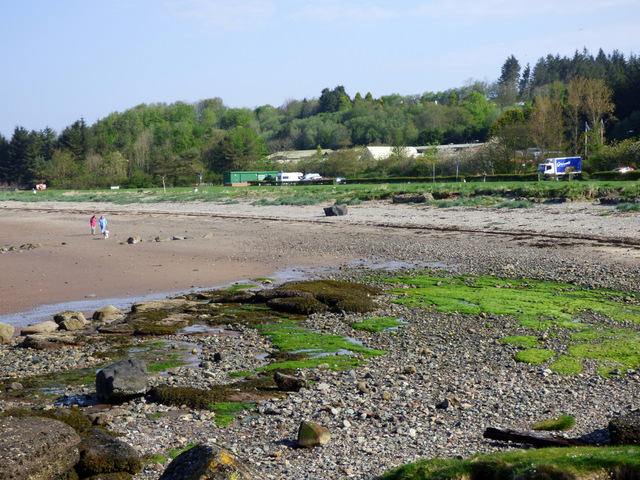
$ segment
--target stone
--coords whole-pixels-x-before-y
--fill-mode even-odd
[[[15,328],[11,325],[4,323],[0,322],[0,343],[4,343],[9,342],[13,335],[15,331]]]
[[[279,390],[286,391],[292,391],[296,392],[303,388],[308,388],[308,381],[304,378],[292,376],[276,372],[274,375],[274,380],[277,385]]]
[[[334,206],[324,208],[324,212],[326,216],[342,216],[347,214],[348,213],[348,209],[347,205],[332,205]]]
[[[35,334],[27,335],[20,345],[23,348],[32,348],[38,350],[47,350],[58,349],[63,347],[76,346],[82,345],[82,341],[77,336],[66,334],[57,334]]]
[[[7,480],[48,480],[56,478],[70,478],[74,467],[79,459],[79,446],[81,439],[73,428],[61,421],[40,417],[2,417],[0,423],[0,479]]]
[[[307,421],[301,421],[299,428],[297,441],[300,447],[311,448],[328,444],[331,437],[329,430],[325,427],[313,422]]]
[[[142,242],[142,241],[141,237],[137,236],[132,236],[127,239],[127,243],[130,244],[136,244]]]
[[[159,478],[159,480],[259,480],[265,478],[248,465],[241,461],[228,451],[215,445],[201,443],[184,452],[173,460]]]
[[[640,410],[635,410],[630,413],[618,416],[611,419],[608,426],[611,444],[616,445],[635,445],[640,444]]]
[[[108,435],[102,429],[94,428],[89,432],[89,436],[83,439],[79,446],[80,452],[80,459],[76,467],[76,470],[82,479],[94,475],[111,474],[123,472],[134,475],[141,471],[143,466],[141,457],[134,448],[115,437]]]
[[[98,371],[96,378],[96,389],[98,397],[103,401],[112,402],[116,402],[125,401],[133,397],[146,394],[148,386],[147,367],[144,361],[136,359],[131,359],[118,362]]]
[[[197,305],[197,302],[181,299],[160,299],[156,300],[151,300],[135,303],[132,305],[131,310],[134,313],[140,313],[154,310],[169,309],[183,309],[192,306]]]
[[[7,391],[20,391],[24,388],[22,384],[18,382],[11,382],[6,388]]]
[[[54,320],[61,330],[71,331],[84,329],[88,323],[85,317],[81,312],[70,311],[66,311],[54,315]]]
[[[26,327],[21,330],[21,335],[25,336],[27,335],[34,334],[51,333],[56,331],[60,328],[57,323],[53,321],[46,321],[35,325],[31,325]]]
[[[120,310],[114,306],[109,305],[99,309],[95,311],[92,317],[93,321],[109,321],[115,318],[119,318],[121,314]]]

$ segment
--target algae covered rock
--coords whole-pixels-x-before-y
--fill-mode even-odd
[[[159,480],[257,480],[264,478],[257,471],[237,458],[230,452],[217,446],[208,444],[199,444],[184,452],[174,459],[160,477]]]
[[[94,428],[90,430],[89,435],[83,439],[80,445],[80,459],[76,467],[76,469],[82,478],[104,474],[123,474],[134,475],[142,470],[143,465],[141,457],[134,448],[115,437],[107,434],[101,429]]]
[[[308,315],[315,313],[322,313],[327,311],[328,309],[327,305],[312,297],[289,297],[285,298],[274,298],[268,301],[266,305],[271,308],[278,311],[293,313]]]

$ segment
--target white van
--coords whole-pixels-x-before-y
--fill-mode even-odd
[[[303,177],[303,173],[299,172],[281,172],[277,174],[276,180],[279,182],[293,182],[300,181]]]

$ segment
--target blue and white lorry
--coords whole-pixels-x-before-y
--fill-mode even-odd
[[[543,163],[538,165],[538,173],[544,174],[546,176],[562,176],[566,174],[576,174],[581,172],[581,157],[561,157],[557,158],[549,158]]]

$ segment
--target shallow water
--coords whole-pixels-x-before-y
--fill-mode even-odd
[[[132,304],[143,301],[163,299],[177,295],[220,288],[236,284],[251,283],[251,280],[230,282],[228,284],[192,289],[187,291],[155,293],[136,297],[104,298],[88,298],[84,300],[44,305],[28,311],[5,315],[0,315],[0,322],[20,328],[52,320],[53,316],[63,311],[78,311],[90,317],[97,309],[110,305],[125,311],[129,309]],[[373,259],[350,261],[349,265],[373,270],[382,269],[391,271],[408,268],[441,267],[446,266],[438,262],[411,262],[380,260]],[[308,278],[313,274],[329,270],[336,267],[327,266],[314,268],[304,267],[292,267],[278,271],[271,277],[275,283],[287,281],[302,280]]]

